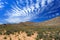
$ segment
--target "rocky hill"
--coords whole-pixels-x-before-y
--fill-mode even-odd
[[[42,22],[23,22],[16,24],[6,24],[8,27],[8,25],[12,26],[10,25],[15,26],[60,26],[60,15],[59,17],[53,18],[53,19]],[[5,24],[4,23],[4,25],[5,25]]]
[[[49,26],[59,26],[60,24],[60,16],[55,18],[54,18],[50,20],[40,23],[40,25],[43,25],[46,26],[44,25]]]
[[[26,22],[22,23],[24,22],[20,23],[20,25],[24,25],[33,26],[31,25],[36,26],[60,26],[60,15],[59,17],[53,18],[53,19],[42,22],[37,22],[39,23],[35,22],[37,23],[33,22]]]
[[[57,18],[54,18],[50,20],[43,22],[39,23],[41,22],[38,23],[34,22],[22,22],[18,24],[6,24],[0,25],[0,40],[29,40],[27,39],[32,40],[60,40],[60,17],[55,17]]]

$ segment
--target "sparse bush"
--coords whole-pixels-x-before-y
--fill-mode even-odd
[[[36,40],[38,40],[44,37],[43,33],[39,32],[38,33]]]
[[[15,33],[11,31],[7,31],[5,34],[7,35]]]
[[[27,35],[28,36],[34,35],[33,34],[33,32],[31,31],[26,31]]]
[[[54,36],[55,40],[60,40],[60,35],[56,34],[58,35],[55,34]]]
[[[4,39],[7,39],[7,37],[4,37]]]

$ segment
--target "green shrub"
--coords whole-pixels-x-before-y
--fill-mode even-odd
[[[33,34],[33,32],[31,31],[26,31],[27,35],[28,36],[34,35]]]
[[[7,31],[5,34],[7,35],[15,33],[12,31]]]

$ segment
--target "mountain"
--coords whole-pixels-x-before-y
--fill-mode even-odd
[[[55,18],[54,18],[50,20],[39,23],[39,25],[48,26],[59,26],[60,24],[60,16]]]
[[[60,26],[60,15],[59,17],[53,18],[53,19],[42,22],[37,22],[39,23],[35,22],[26,22],[22,23],[24,22],[20,23],[21,26],[21,24],[26,25],[30,26],[28,25],[39,26]]]
[[[40,31],[40,30],[44,31],[42,30],[47,31],[47,30],[51,31],[51,29],[55,31],[58,30],[60,30],[60,17],[55,17],[57,18],[53,18],[53,19],[42,22],[36,23],[38,22],[23,22],[16,24],[6,24],[0,25],[0,32],[6,30],[9,32],[7,33],[12,33],[18,31]]]
[[[59,17],[53,18],[53,19],[42,22],[23,22],[16,24],[6,24],[8,27],[8,25],[15,26],[60,26],[60,15]],[[4,23],[3,25],[5,25]]]

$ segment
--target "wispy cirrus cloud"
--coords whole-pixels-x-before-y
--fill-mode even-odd
[[[31,4],[30,6],[27,1],[27,5],[24,7],[20,8],[16,5],[20,5],[18,1],[16,2],[18,3],[10,6],[12,7],[10,11],[9,9],[5,15],[9,17],[4,20],[8,23],[18,23],[23,22],[30,21],[36,18],[38,16],[36,16],[40,10],[41,13],[39,6],[40,7],[39,3],[41,2],[38,0],[37,1],[37,3],[36,4],[32,3]],[[45,0],[42,0],[41,5],[43,8],[45,5],[45,1],[47,0],[43,1]],[[52,3],[50,2],[52,1],[48,0],[48,3]],[[36,10],[37,8],[38,10],[39,11]],[[21,2],[23,3],[22,0]],[[37,12],[32,12],[35,11]],[[32,0],[31,2],[33,2]]]
[[[32,5],[31,8],[27,7],[26,9],[26,7],[22,9],[21,9],[16,6],[12,6],[12,9],[6,12],[8,13],[4,15],[8,16],[8,18],[4,20],[7,21],[9,23],[17,23],[29,21],[33,19],[34,19],[35,13],[34,15],[31,13],[34,9]]]

